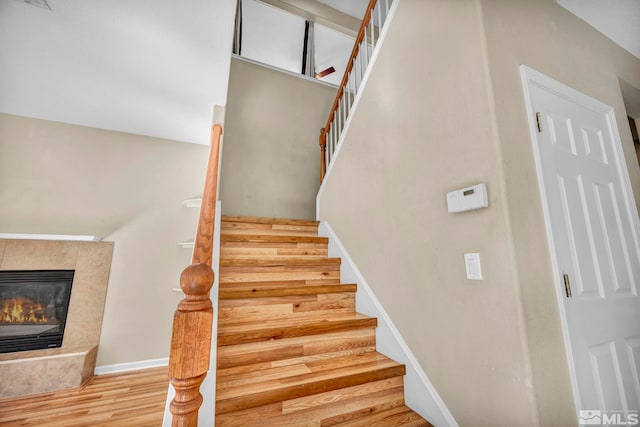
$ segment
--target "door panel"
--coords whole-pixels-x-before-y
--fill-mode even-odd
[[[619,359],[616,350],[615,342],[609,342],[607,343],[591,347],[589,352],[591,361],[592,374],[596,381],[596,392],[599,402],[599,407],[606,408],[627,408],[626,398],[622,379],[620,369]]]
[[[545,209],[556,274],[556,282],[566,325],[566,337],[573,377],[577,409],[624,410],[640,410],[640,303],[637,288],[640,277],[640,250],[637,212],[624,171],[622,152],[610,108],[594,100],[584,101],[588,98],[545,77],[544,85],[529,82],[527,88],[533,120],[539,112],[542,130],[535,132],[534,147]],[[568,275],[571,288],[571,298],[565,294],[563,275]]]

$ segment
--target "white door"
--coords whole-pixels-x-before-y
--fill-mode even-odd
[[[612,108],[556,82],[526,67],[522,67],[523,80],[528,99],[534,147],[555,273],[577,409],[582,410],[640,410],[640,299],[638,292],[640,285],[640,223],[630,184]]]

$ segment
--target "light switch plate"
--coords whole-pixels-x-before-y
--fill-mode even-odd
[[[482,274],[481,269],[480,258],[479,253],[466,253],[464,254],[467,279],[472,280],[482,280]]]

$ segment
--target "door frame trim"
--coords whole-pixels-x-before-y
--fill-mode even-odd
[[[626,215],[631,217],[637,232],[640,232],[640,221],[637,214],[630,210],[636,206],[627,166],[622,147],[622,143],[613,107],[582,93],[522,64],[520,70],[530,136],[535,162],[536,172],[541,199],[543,213],[556,293],[556,298],[559,310],[562,330],[576,413],[583,408],[577,381],[576,372],[570,340],[566,309],[564,302],[564,287],[555,249],[555,240],[551,226],[551,221],[544,184],[542,167],[540,155],[537,145],[537,133],[535,114],[532,104],[530,88],[535,86],[595,112],[605,116],[609,126],[610,136],[614,146],[612,151],[618,166],[618,176],[620,180],[625,204]]]

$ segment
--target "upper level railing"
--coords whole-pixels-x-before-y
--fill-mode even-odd
[[[199,390],[209,368],[212,333],[213,309],[209,293],[214,281],[214,273],[212,269],[212,258],[217,190],[220,139],[222,132],[221,125],[214,125],[212,132],[210,154],[191,264],[182,273],[179,281],[185,297],[178,305],[174,318],[169,364],[169,376],[175,391],[175,396],[170,405],[172,416],[172,426],[189,427],[197,426],[199,409],[203,400]]]
[[[319,144],[321,149],[320,174],[320,180],[322,181],[331,162],[338,145],[339,141],[359,90],[363,82],[363,78],[373,54],[376,44],[379,40],[381,30],[389,14],[390,6],[394,0],[370,0],[367,6],[360,29],[356,37],[355,43],[342,80],[339,87],[326,124],[320,131]]]

